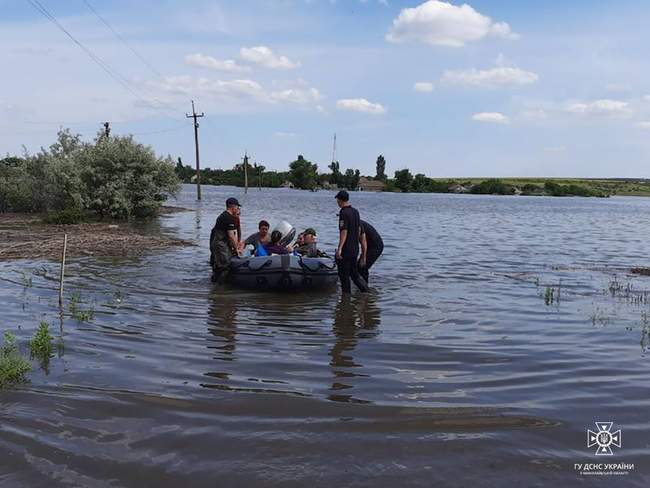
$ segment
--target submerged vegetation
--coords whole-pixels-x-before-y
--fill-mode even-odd
[[[131,136],[117,137],[101,135],[91,142],[85,142],[68,130],[60,130],[54,144],[34,155],[25,154],[21,157],[7,157],[0,160],[0,212],[47,213],[46,222],[68,224],[81,222],[87,215],[117,219],[126,219],[151,216],[156,214],[168,196],[179,190],[179,181],[170,158],[159,158],[152,149],[136,142]]]
[[[31,365],[20,353],[16,344],[14,335],[10,332],[4,332],[4,343],[0,349],[0,389],[19,383],[26,381],[25,374],[31,370]]]
[[[74,293],[70,296],[69,303],[69,311],[72,317],[79,322],[88,322],[93,320],[95,312],[93,303],[88,307],[90,308],[84,309],[80,308],[79,306],[81,302],[81,295],[78,293]]]
[[[52,350],[52,345],[53,339],[49,331],[49,325],[43,321],[40,324],[36,333],[30,342],[30,350],[32,358],[38,359],[43,363],[48,363]]]

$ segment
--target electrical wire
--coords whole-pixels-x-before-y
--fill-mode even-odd
[[[82,0],[83,2],[94,15],[114,34],[116,38],[130,50],[150,71],[163,80],[166,78],[156,69],[119,34],[104,17],[101,16],[88,0]]]
[[[73,42],[82,50],[115,81],[121,85],[141,102],[153,110],[159,110],[161,107],[155,105],[143,97],[131,87],[127,79],[91,50],[73,36],[39,0],[25,0],[29,3],[39,12],[56,26]],[[166,105],[156,99],[152,99],[160,105]],[[175,117],[169,117],[176,121],[182,120]],[[170,107],[168,110],[172,110]]]

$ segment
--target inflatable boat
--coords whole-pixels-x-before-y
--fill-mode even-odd
[[[233,285],[245,288],[260,290],[299,290],[322,289],[335,285],[338,278],[337,270],[335,261],[329,257],[309,258],[289,254],[285,255],[279,255],[231,258],[230,269],[228,281]]]

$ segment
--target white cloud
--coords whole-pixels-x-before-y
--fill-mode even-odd
[[[376,115],[380,115],[386,113],[385,107],[378,103],[373,103],[364,98],[359,98],[355,99],[339,99],[336,104],[338,110],[356,111]]]
[[[246,100],[250,100],[267,104],[286,104],[305,105],[314,104],[322,98],[318,89],[309,86],[302,80],[296,81],[296,86],[280,90],[271,91],[266,89],[258,82],[250,79],[222,80],[203,77],[196,78],[188,75],[165,77],[164,82],[151,82],[150,85],[172,95],[195,96],[201,96],[208,99],[217,99],[235,102]]]
[[[414,8],[407,8],[403,9],[393,23],[386,37],[387,41],[397,43],[412,41],[422,42],[428,44],[455,47],[461,47],[467,42],[476,41],[488,36],[507,38],[514,38],[518,37],[511,32],[510,26],[504,22],[494,22],[488,17],[481,14],[466,4],[459,6],[437,0],[429,0]]]
[[[432,92],[434,88],[433,84],[430,82],[416,82],[413,87],[414,90],[420,92]]]
[[[509,118],[503,114],[498,112],[483,112],[472,115],[472,120],[480,122],[492,123],[503,124],[509,124],[510,122]]]
[[[644,95],[643,99],[648,102],[650,102],[650,95]]]
[[[587,116],[601,117],[604,116],[616,116],[625,115],[630,112],[629,103],[624,101],[604,99],[594,101],[573,103],[566,107],[566,111],[572,113]]]
[[[227,81],[203,77],[195,78],[187,75],[166,77],[163,83],[152,82],[164,91],[174,94],[191,95],[199,94],[208,95],[226,95],[236,97],[242,97],[257,98],[261,100],[265,99],[265,92],[261,85],[254,80],[246,79],[229,80]]]
[[[292,61],[285,56],[277,56],[268,46],[256,46],[248,48],[245,47],[241,48],[240,53],[243,59],[250,62],[262,65],[262,66],[273,69],[294,69],[300,66],[300,63]]]
[[[550,153],[562,153],[566,152],[566,146],[550,146],[544,148],[544,151]]]
[[[642,121],[635,124],[637,128],[645,129],[650,130],[650,121]]]
[[[446,70],[443,74],[441,82],[448,84],[471,86],[486,86],[490,87],[503,86],[520,86],[530,84],[536,82],[539,78],[537,74],[532,72],[523,70],[516,67],[502,67],[504,66],[485,70],[481,70],[473,69],[461,71]]]
[[[315,88],[308,88],[304,89],[300,88],[291,88],[286,90],[276,91],[271,93],[271,98],[276,101],[285,102],[289,102],[299,104],[305,104],[318,101],[321,97],[320,92]]]
[[[293,132],[276,131],[276,132],[273,133],[274,137],[283,138],[292,138],[296,137],[297,134]]]
[[[245,72],[250,71],[250,67],[238,65],[234,60],[218,60],[213,57],[199,53],[186,55],[184,59],[186,64],[198,67],[231,72]]]

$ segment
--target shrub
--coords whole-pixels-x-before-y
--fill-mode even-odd
[[[40,359],[43,362],[48,362],[52,351],[52,337],[49,332],[49,325],[45,322],[41,322],[37,331],[30,342],[30,349],[32,358]]]
[[[132,136],[120,137],[98,137],[93,143],[83,143],[79,136],[64,130],[58,133],[57,141],[47,149],[42,149],[37,155],[20,158],[6,158],[0,161],[0,211],[37,212],[49,212],[55,214],[45,219],[57,223],[77,223],[85,211],[89,210],[101,216],[122,219],[155,215],[169,194],[177,193],[180,186],[171,158],[158,158],[152,149],[134,141]]]
[[[31,370],[31,365],[26,359],[22,357],[15,343],[15,336],[9,332],[5,332],[4,337],[4,344],[0,350],[0,389],[18,383],[26,381],[25,374]]]
[[[482,182],[473,186],[470,193],[479,194],[488,194],[511,195],[515,193],[515,188],[512,186],[504,183],[498,179],[489,179]]]
[[[49,224],[65,225],[76,224],[86,221],[86,216],[82,211],[75,207],[62,210],[50,212],[42,219],[44,223]]]

